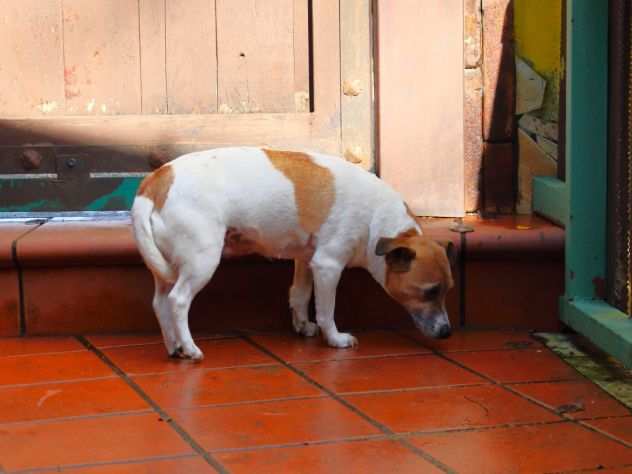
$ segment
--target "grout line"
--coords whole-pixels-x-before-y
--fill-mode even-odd
[[[632,448],[632,444],[615,435],[614,435],[595,426],[591,425],[587,422],[595,420],[587,420],[581,419],[583,420],[574,420],[576,424],[580,425],[589,430],[607,437],[612,440],[624,445],[629,448]],[[621,417],[624,418],[629,418],[627,417]]]
[[[101,350],[108,349],[108,350],[122,348],[135,347],[153,345],[164,344],[161,334],[151,334],[143,336],[152,337],[156,337],[160,340],[145,342],[141,342],[122,344],[102,345],[94,346]],[[226,334],[217,335],[197,336],[193,335],[194,339],[199,341],[218,340],[226,340],[235,339],[239,336]],[[88,340],[92,337],[101,335],[95,334],[97,335],[84,335]]]
[[[465,327],[467,323],[466,312],[466,268],[467,246],[467,232],[461,232],[460,239],[461,248],[459,254],[459,259],[458,263],[459,267],[459,323],[461,328]]]
[[[45,356],[65,354],[80,353],[85,353],[86,351],[84,347],[79,349],[71,349],[64,351],[36,352],[31,353],[13,354],[4,355],[0,356],[0,360],[12,359],[17,358],[24,358],[32,356]],[[0,343],[2,340],[0,337]]]
[[[234,448],[220,448],[211,450],[210,452],[218,454],[223,453],[233,453],[251,451],[256,451],[272,449],[294,448],[298,447],[330,445],[336,444],[357,442],[370,441],[394,440],[398,435],[392,436],[384,434],[376,434],[374,435],[354,436],[322,440],[276,444],[271,444]]]
[[[96,413],[84,415],[72,415],[59,417],[43,418],[28,420],[6,421],[0,423],[0,427],[20,425],[34,425],[54,423],[61,423],[79,420],[83,420],[107,418],[118,416],[131,416],[142,415],[152,413],[152,409],[148,408],[146,409],[132,410],[103,413],[98,414]]]
[[[605,467],[601,466],[596,468],[595,467],[585,468],[567,471],[551,471],[544,474],[573,474],[590,473],[594,473],[597,471],[607,474],[616,470],[624,469],[628,468],[632,468],[632,464],[624,464],[622,465],[617,465]]]
[[[116,466],[122,466],[153,462],[167,461],[183,459],[191,459],[198,458],[198,454],[183,454],[179,455],[155,456],[143,458],[135,458],[123,460],[108,461],[91,463],[69,464],[61,466],[55,466],[31,468],[13,471],[13,474],[28,474],[58,472],[62,468],[64,471],[85,468],[99,467]],[[0,474],[4,473],[0,468]]]
[[[44,385],[71,384],[71,383],[86,382],[115,379],[117,375],[109,375],[105,376],[93,377],[73,379],[59,380],[48,380],[37,382],[17,384],[0,385],[0,390],[9,389],[35,387]]]
[[[253,400],[247,400],[235,402],[212,403],[208,404],[203,404],[178,408],[177,409],[178,412],[198,410],[199,409],[207,409],[220,408],[235,407],[249,405],[269,404],[283,402],[301,401],[320,400],[328,397],[324,395],[298,396],[280,397],[267,399]]]
[[[19,259],[17,247],[19,240],[38,229],[50,219],[46,218],[36,221],[36,225],[13,240],[11,244],[11,254],[13,263],[15,267],[18,279],[18,295],[19,299],[18,324],[18,334],[22,337],[26,335],[26,310],[24,284],[24,280],[23,269]]]
[[[204,458],[205,461],[218,472],[222,474],[228,474],[229,472],[222,464],[211,455],[187,432],[174,420],[169,416],[167,412],[163,409],[133,380],[101,351],[91,344],[87,339],[82,336],[77,336],[77,338],[84,346],[98,357],[133,390],[160,416],[163,421],[169,425],[194,451]]]
[[[386,435],[396,435],[393,431],[385,425],[367,415],[355,406],[331,390],[327,388],[310,377],[304,372],[286,361],[262,345],[252,339],[247,335],[242,335],[243,339],[262,352],[273,358],[309,383],[327,394],[333,399],[363,419]],[[397,439],[401,444],[444,472],[456,474],[455,471],[450,468],[437,459],[414,445],[407,440],[401,439]]]
[[[205,367],[196,368],[195,365],[200,363],[199,362],[188,360],[173,360],[173,364],[190,364],[190,371],[209,372],[225,370],[247,369],[251,369],[275,367],[279,367],[279,364],[275,362],[271,362],[255,364],[250,364],[230,366],[213,367],[203,368]],[[125,374],[131,378],[137,378],[153,376],[158,376],[168,374],[182,374],[182,372],[178,370],[168,370],[160,372],[139,373],[131,372]]]
[[[463,369],[478,376],[507,391],[544,409],[565,421],[576,425],[600,434],[626,447],[632,447],[632,444],[626,442],[614,436],[587,425],[580,420],[574,418],[566,414],[561,414],[557,412],[548,405],[534,398],[528,396],[514,389],[510,385],[496,380],[478,371],[473,369],[458,361],[451,358],[447,355],[435,350],[434,351],[435,354],[448,362],[458,366]],[[573,367],[573,368],[582,378],[574,380],[589,380],[582,374]],[[560,357],[547,347],[545,346],[547,350],[562,360]],[[564,361],[570,368],[572,366]],[[419,344],[422,343],[415,341]]]

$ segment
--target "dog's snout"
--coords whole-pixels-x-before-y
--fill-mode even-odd
[[[451,336],[451,329],[449,325],[445,325],[441,327],[438,333],[438,338],[443,339],[445,339]]]

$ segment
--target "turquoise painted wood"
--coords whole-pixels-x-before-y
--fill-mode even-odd
[[[567,14],[567,110],[566,119],[567,147],[566,151],[567,161],[566,184],[568,188],[569,215],[566,233],[566,260],[567,264],[566,293],[567,298],[590,298],[598,296],[595,291],[594,279],[604,279],[606,272],[607,141],[608,61],[608,2],[591,0],[569,0]]]
[[[566,183],[556,178],[548,177],[535,177],[533,180],[533,211],[546,217],[561,226],[565,227],[568,220],[568,196]]]
[[[608,2],[599,0],[568,0],[567,21],[567,149],[566,196],[568,208],[566,231],[566,292],[561,301],[561,317],[564,322],[588,338],[599,347],[620,360],[628,367],[632,367],[632,320],[615,308],[603,301],[606,275],[607,147],[608,57]]]

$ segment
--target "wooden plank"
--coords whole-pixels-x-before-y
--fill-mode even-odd
[[[309,5],[308,0],[294,0],[293,10],[294,18],[293,32],[294,64],[294,99],[296,112],[310,112],[310,83],[309,46]]]
[[[294,84],[294,66],[293,29],[294,21],[293,8],[294,0],[217,0],[217,13],[219,110],[224,113],[277,112],[295,111]]]
[[[141,110],[143,114],[159,114],[167,112],[166,66],[165,55],[166,51],[165,26],[165,0],[139,0],[140,28],[141,74],[141,89],[142,95]]]
[[[416,214],[432,216],[460,216],[464,214],[463,109],[463,0],[401,0],[397,2],[378,0],[379,100],[379,132],[381,176],[403,194]]]
[[[171,114],[200,113],[210,113],[217,111],[217,67],[215,6],[212,0],[166,0],[166,59],[168,110]]]
[[[0,116],[22,116],[53,115],[62,113],[64,108],[63,60],[62,47],[61,11],[60,0],[0,0],[0,80]]]
[[[139,113],[141,108],[140,80],[139,24],[138,3],[127,0],[95,0],[88,2],[81,0],[63,0],[63,10],[66,113],[74,115],[121,114]]]
[[[339,138],[339,145],[337,153],[341,153],[340,131],[341,127],[340,106],[341,87],[340,82],[340,31],[339,0],[318,0],[312,2],[313,14],[313,23],[314,45],[313,58],[314,70],[312,71],[314,87],[314,108],[321,120],[315,122],[315,132],[322,134],[336,134]]]
[[[240,145],[265,145],[298,148],[310,148],[334,154],[339,148],[339,130],[313,125],[326,122],[330,116],[321,117],[317,114],[297,114],[271,113],[273,114],[145,115],[63,117],[52,119],[0,119],[0,143],[8,145],[41,144],[112,146],[135,145],[205,144],[209,146]]]
[[[361,166],[365,169],[370,169],[374,168],[373,149],[373,139],[374,133],[372,115],[373,109],[372,90],[372,46],[371,23],[371,0],[340,0],[341,44],[341,51],[342,61],[341,66],[342,94],[341,99],[342,145],[344,157],[348,160]]]

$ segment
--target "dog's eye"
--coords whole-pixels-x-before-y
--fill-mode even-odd
[[[423,289],[423,296],[424,300],[428,301],[431,300],[435,300],[439,296],[441,289],[441,285],[438,283],[434,285]]]

